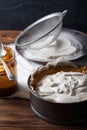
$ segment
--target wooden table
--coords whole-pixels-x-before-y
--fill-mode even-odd
[[[87,130],[87,122],[82,123],[75,125],[63,125],[65,126],[61,125],[54,125],[44,121],[36,116],[32,111],[30,107],[29,100],[20,99],[16,98],[17,99],[0,99],[0,130]],[[5,44],[14,42],[15,37],[21,32],[19,31],[0,31],[0,41],[5,43]]]

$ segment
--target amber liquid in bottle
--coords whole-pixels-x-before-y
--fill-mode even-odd
[[[17,87],[16,74],[16,63],[15,56],[14,52],[10,47],[4,46],[5,52],[6,50],[6,56],[5,54],[4,59],[10,69],[12,73],[15,77],[15,80],[9,80],[3,65],[1,59],[0,60],[0,97],[7,96],[8,96],[16,92],[17,91]]]

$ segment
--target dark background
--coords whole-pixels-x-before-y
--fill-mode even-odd
[[[64,18],[63,22],[64,22],[63,26],[69,28],[75,29],[83,32],[87,32],[87,0],[0,0],[0,30],[22,30],[35,21],[43,16],[44,16],[51,13],[66,10],[64,9],[68,9],[68,13]]]

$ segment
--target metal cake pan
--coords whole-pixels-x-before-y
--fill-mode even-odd
[[[28,81],[30,93],[30,105],[33,112],[39,117],[43,119],[48,122],[55,124],[74,124],[82,122],[87,120],[87,100],[79,102],[73,103],[58,103],[50,102],[46,100],[45,100],[40,97],[32,90],[30,85],[29,82],[30,78],[30,76]]]

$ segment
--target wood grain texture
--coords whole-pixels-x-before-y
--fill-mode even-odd
[[[54,125],[47,122],[41,119],[35,115],[32,111],[30,107],[30,103],[29,100],[14,98],[16,99],[0,99],[0,130],[87,130],[87,122],[82,123],[75,125],[69,125],[71,126],[66,125],[62,126],[64,125]],[[0,31],[0,41],[5,43],[6,44],[13,42],[14,42],[15,38],[20,32],[21,31]]]
[[[69,126],[55,125],[49,123],[44,121],[36,116],[32,111],[30,108],[29,102],[28,100],[20,99],[0,99],[0,128],[4,128],[1,130],[6,130],[4,129],[11,130],[19,130],[23,129],[21,130],[27,129],[32,130],[36,129],[34,130],[57,130],[55,129],[60,130],[80,130],[80,129],[82,130],[87,128],[87,123],[83,123],[78,125]]]
[[[16,40],[15,39],[20,32],[21,31],[0,31],[0,42],[4,42],[2,43],[6,44],[12,43]]]

